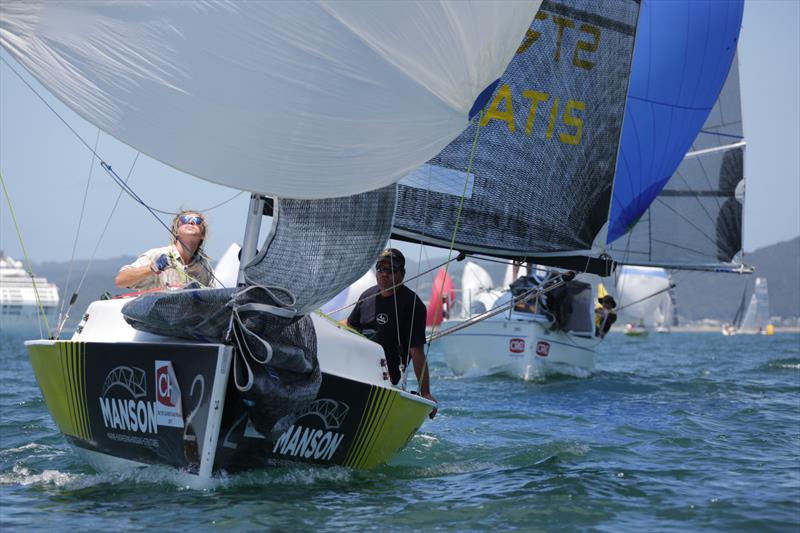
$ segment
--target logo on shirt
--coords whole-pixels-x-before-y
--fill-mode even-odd
[[[379,313],[376,317],[377,324],[384,325],[388,323],[388,315],[385,313]]]

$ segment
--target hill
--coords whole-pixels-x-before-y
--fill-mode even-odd
[[[751,292],[754,277],[715,273],[677,272],[673,274],[676,285],[676,296],[679,316],[682,322],[699,320],[707,318],[723,321],[731,321],[741,299],[746,283]],[[800,317],[800,237],[761,248],[745,255],[745,262],[756,267],[756,276],[766,277],[768,281],[771,314],[780,317]],[[98,260],[91,264],[71,314],[70,324],[76,324],[90,302],[97,299],[106,291],[117,295],[125,292],[114,287],[113,279],[120,267],[133,261],[135,256]],[[58,285],[62,299],[70,298],[87,265],[87,260],[79,260],[72,266],[70,294],[66,294],[65,287],[70,268],[68,262],[45,262],[32,265],[35,272]],[[426,303],[431,292],[433,273],[409,281],[408,286],[417,292]],[[441,264],[445,259],[443,255],[422,261],[421,269],[409,256],[407,263],[407,277]],[[506,267],[503,263],[481,262],[497,284],[502,281]],[[460,286],[464,262],[452,262],[448,269],[456,287]]]

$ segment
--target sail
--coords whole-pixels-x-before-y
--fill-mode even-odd
[[[450,317],[455,301],[455,295],[454,286],[451,278],[444,268],[440,268],[437,272],[432,285],[431,292],[427,307],[426,322],[426,327],[438,326],[445,319]]]
[[[473,307],[472,302],[476,301],[479,294],[487,292],[494,288],[494,283],[489,273],[481,266],[473,261],[467,260],[465,263],[461,278],[461,292],[460,297],[462,312],[462,316],[470,316]]]
[[[357,194],[388,185],[440,151],[467,126],[469,115],[480,94],[502,74],[526,32],[541,0],[508,3],[475,1],[333,2],[266,1],[262,2],[48,2],[4,0],[0,16],[0,44],[44,86],[78,114],[107,133],[151,157],[194,176],[239,189],[287,198],[325,198]]]
[[[744,195],[744,147],[739,80],[738,60],[734,59],[726,81],[713,108],[685,158],[651,205],[628,234],[619,239],[610,246],[611,255],[619,262],[630,264],[664,266],[672,268],[729,271],[742,270],[741,257]]]
[[[352,310],[354,305],[358,300],[361,294],[369,288],[376,284],[375,272],[370,268],[364,275],[342,291],[332,299],[320,307],[320,310],[336,320],[342,320],[347,318]]]
[[[565,0],[543,2],[524,40],[485,109],[479,124],[473,124],[444,150],[400,182],[394,237],[446,247],[455,236],[454,246],[458,250],[504,257],[521,258],[589,252],[607,220],[639,7],[636,1],[585,2]]]
[[[754,333],[765,332],[769,323],[769,304],[767,279],[759,276],[755,281],[754,290],[747,309],[745,313],[738,331],[744,333]]]
[[[740,112],[731,109],[733,116],[726,113],[734,104],[731,97],[726,97],[724,123],[715,122],[718,137],[714,140],[709,133],[696,139],[710,113],[731,69],[742,19],[743,0],[712,0],[697,2],[692,0],[644,1],[642,10],[617,168],[613,203],[608,232],[608,243],[613,243],[631,229],[640,219],[676,171],[693,142],[707,148],[709,142],[720,141],[735,142],[741,138],[741,124],[737,134],[734,122],[740,122]],[[714,189],[716,174],[709,168],[708,182],[700,190]]]
[[[670,285],[670,278],[664,269],[632,266],[623,266],[619,271],[616,286],[616,292],[618,296],[618,315],[622,321],[634,323],[641,322],[648,326],[653,326],[660,320],[659,308],[664,300],[668,298],[667,290]]]

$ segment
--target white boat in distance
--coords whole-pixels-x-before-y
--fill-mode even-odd
[[[31,334],[38,331],[43,312],[50,327],[54,327],[57,319],[59,300],[58,289],[56,285],[41,277],[31,277],[23,267],[22,262],[13,259],[0,252],[0,333]]]
[[[561,296],[570,299],[564,303],[571,310],[566,324],[557,325],[555,316],[551,311],[554,302],[548,307],[545,298],[534,299],[535,303],[517,306],[435,340],[452,372],[460,376],[503,375],[536,381],[554,373],[585,377],[595,368],[595,348],[599,341],[594,335],[592,286],[588,284],[572,281],[571,288]],[[464,314],[460,317],[444,321],[440,326],[442,331],[459,326],[474,316],[509,305],[513,290],[485,289],[489,274],[476,263],[468,262],[465,266],[461,292]],[[476,287],[475,280],[482,280]],[[507,272],[506,278],[514,277]]]

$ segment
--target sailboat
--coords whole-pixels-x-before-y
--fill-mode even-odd
[[[539,1],[499,5],[479,2],[330,3],[260,2],[241,4],[45,3],[5,2],[0,16],[0,45],[57,98],[100,129],[152,157],[199,178],[252,192],[236,287],[155,292],[132,298],[92,302],[71,339],[26,341],[29,357],[45,402],[61,433],[79,454],[98,470],[117,470],[149,464],[166,464],[186,470],[200,483],[219,471],[235,472],[280,460],[368,468],[388,461],[414,435],[433,408],[433,402],[392,386],[386,377],[381,347],[312,312],[366,272],[390,235],[397,196],[396,180],[447,146],[481,110],[529,27]],[[257,252],[258,230],[264,212],[273,212],[272,228]]]
[[[595,30],[604,35],[595,54],[609,55],[592,65],[591,73],[601,75],[606,68],[618,70],[617,80],[636,38],[630,86],[604,79],[583,83],[583,68],[565,69],[556,52],[554,64],[537,66],[538,77],[528,80],[511,66],[506,74],[520,76],[520,81],[501,79],[510,89],[490,104],[486,130],[452,144],[438,156],[402,181],[394,237],[441,247],[452,246],[460,252],[524,263],[530,271],[537,265],[553,266],[556,279],[566,269],[587,273],[570,282],[557,281],[571,296],[558,304],[570,308],[574,323],[557,323],[551,309],[530,306],[528,312],[516,310],[515,298],[504,282],[505,298],[496,297],[490,309],[444,325],[436,340],[455,374],[503,374],[530,379],[551,372],[584,375],[595,367],[595,349],[600,340],[594,333],[592,286],[612,272],[615,265],[642,260],[626,253],[623,245],[612,251],[612,244],[633,229],[685,157],[719,95],[732,63],[742,15],[742,2],[677,2],[643,2],[641,17],[622,15],[615,5],[581,6],[581,23],[593,28],[597,17],[608,25]],[[535,108],[516,96],[533,86],[540,95],[556,95],[586,104],[586,109],[606,109],[600,132],[593,113],[574,113],[581,118],[581,139],[573,145],[548,134],[553,121],[527,111]],[[547,25],[568,15],[555,13],[556,4],[543,5],[532,45],[559,49],[569,34],[552,31]],[[448,157],[473,151],[475,163],[471,169],[449,163]],[[553,285],[532,289],[526,293],[531,301],[553,289]],[[545,142],[538,141],[536,125],[545,126]],[[562,94],[574,82],[577,98]],[[618,129],[623,105],[625,110],[621,142]],[[683,41],[675,39],[675,28],[683,29]],[[559,80],[556,89],[545,85],[552,78]],[[495,187],[491,195],[484,192],[488,181]],[[550,118],[561,114],[552,102]],[[704,70],[704,65],[714,65],[713,72]],[[621,15],[611,22],[609,12]],[[457,224],[458,233],[448,233]]]
[[[767,279],[763,277],[756,277],[753,291],[748,305],[736,330],[736,334],[753,334],[772,335],[775,330],[769,322],[769,303]]]
[[[655,329],[657,333],[671,333],[671,327],[677,325],[677,318],[675,308],[675,298],[674,287],[668,290],[666,294],[659,298],[659,305],[656,314]],[[670,280],[670,285],[675,285],[671,282]]]
[[[663,327],[667,319],[666,315],[669,298],[669,291],[673,285],[668,274],[665,269],[656,267],[621,266],[618,271],[616,287],[616,292],[619,303],[619,309],[618,314],[621,321],[626,322],[625,335],[636,336],[648,335],[650,328]]]

